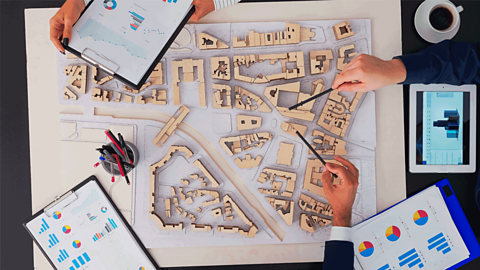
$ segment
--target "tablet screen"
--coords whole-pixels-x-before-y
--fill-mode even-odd
[[[470,108],[470,93],[457,91],[453,92],[441,92],[426,91],[424,92],[417,92],[417,119],[416,164],[423,165],[469,165]]]

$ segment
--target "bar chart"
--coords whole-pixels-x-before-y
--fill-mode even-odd
[[[418,265],[419,268],[423,268],[424,266],[415,248],[412,248],[412,249],[406,252],[400,256],[398,258],[400,262],[399,263],[400,267],[407,265],[409,269],[415,266]]]
[[[50,228],[46,221],[44,221],[46,220],[42,218],[42,225],[40,229],[39,234],[41,234],[46,231]]]
[[[431,250],[435,248],[438,252],[442,252],[444,254],[450,253],[451,249],[449,246],[443,233],[442,232],[427,240],[428,244],[428,249]]]
[[[113,219],[108,218],[109,223],[105,223],[105,225],[103,229],[99,233],[95,233],[94,237],[92,238],[94,241],[95,242],[101,239],[105,236],[113,231],[117,226],[113,220]]]
[[[48,240],[50,244],[49,247],[50,248],[54,247],[55,245],[59,243],[59,241],[55,234],[49,234],[49,240]]]
[[[385,265],[377,269],[380,270],[391,270],[392,268],[391,269],[389,264],[385,264]]]
[[[133,20],[133,23],[130,24],[130,26],[134,31],[138,30],[138,29],[141,25],[145,19],[145,18],[138,14],[138,13],[131,11],[129,11]]]
[[[60,253],[59,258],[56,259],[60,262],[58,263],[60,263],[67,259],[68,257],[69,259],[69,256],[65,249],[60,249]]]
[[[91,260],[87,253],[85,252],[80,256],[79,256],[75,259],[72,260],[73,267],[72,265],[69,269],[69,270],[73,270],[77,269],[91,261]]]

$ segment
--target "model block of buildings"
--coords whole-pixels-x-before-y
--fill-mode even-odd
[[[233,47],[236,48],[247,47],[270,46],[278,45],[297,44],[303,41],[308,41],[316,35],[312,32],[310,28],[301,28],[299,24],[290,23],[286,23],[286,31],[273,32],[269,33],[258,33],[251,29],[246,37],[242,39],[238,37],[233,37]]]
[[[325,194],[322,182],[322,172],[324,165],[320,160],[316,159],[308,159],[304,178],[303,189],[307,190],[315,194],[320,196],[325,197]],[[340,180],[338,176],[335,178],[333,178],[333,184],[340,184]],[[327,163],[333,163],[338,164],[343,166],[342,164],[334,160],[326,160]]]
[[[230,85],[213,84],[211,89],[217,90],[212,94],[213,106],[215,108],[232,109],[232,91]]]
[[[211,60],[211,75],[213,79],[228,80],[231,78],[230,59],[229,57],[212,57]]]
[[[180,66],[183,71],[183,82],[194,82],[194,67],[198,68],[197,69],[197,81],[200,82],[199,89],[199,100],[200,106],[204,107],[207,106],[206,104],[205,86],[204,67],[203,59],[194,60],[192,59],[185,59],[178,61],[171,61],[172,70],[173,96],[174,101],[174,105],[181,105],[180,94],[180,90],[178,84],[180,82],[179,71]]]
[[[259,112],[271,112],[271,109],[269,107],[261,98],[254,94],[238,86],[235,86],[235,107],[238,109],[253,111],[257,109],[258,109]]]
[[[314,137],[312,146],[316,151],[320,155],[334,155],[338,156],[343,155],[347,155],[347,150],[345,149],[346,145],[346,142],[340,139],[327,135],[323,132],[317,130],[313,130],[312,136],[317,137],[315,136],[323,137],[320,139]],[[310,149],[308,154],[314,154]]]
[[[353,30],[351,29],[350,25],[350,21],[347,20],[347,21],[342,22],[333,26],[333,30],[336,40],[338,40],[346,38],[354,35],[355,34]]]
[[[204,33],[199,33],[198,36],[198,45],[201,50],[220,49],[227,49],[230,47],[224,43],[211,35]]]
[[[237,80],[249,83],[261,84],[262,83],[267,83],[274,80],[285,79],[291,79],[300,78],[305,76],[304,55],[302,51],[294,52],[280,54],[258,55],[237,55],[233,57],[234,67],[234,78]],[[247,68],[256,63],[260,63],[268,59],[272,65],[279,61],[281,62],[282,66],[282,72],[277,74],[269,75],[258,74],[256,78],[245,76],[240,74],[240,66],[245,65]],[[296,67],[292,69],[287,69],[287,63],[294,62],[296,63]]]
[[[330,67],[330,61],[333,60],[333,55],[332,50],[323,50],[319,51],[310,51],[310,67],[311,75],[320,74],[322,74],[328,72]]]
[[[175,114],[179,116],[175,117],[172,116],[172,117],[162,129],[158,135],[154,138],[153,143],[160,147],[163,145],[168,138],[170,136],[173,134],[178,126],[183,120],[190,111],[186,106],[182,105]]]
[[[68,79],[68,84],[72,86],[74,90],[82,94],[86,94],[87,73],[87,68],[86,64],[81,66],[69,66],[65,67],[63,73],[68,76],[72,76]]]
[[[271,133],[265,132],[260,133],[256,133],[237,136],[222,138],[220,140],[220,145],[230,157],[243,151],[247,151],[252,149],[255,147],[262,148],[265,142],[271,140],[273,137]],[[244,145],[242,148],[242,141]]]
[[[355,47],[353,44],[351,45],[349,45],[341,47],[338,51],[339,57],[337,60],[337,68],[339,71],[343,71],[343,70],[348,63],[350,62],[351,58],[357,55],[358,54],[355,50],[354,52]],[[346,52],[349,51],[349,53]]]
[[[311,112],[314,102],[309,102],[295,109],[290,110],[286,107],[279,106],[278,103],[279,97],[283,91],[287,92],[296,93],[298,94],[297,103],[299,103],[311,97],[312,96],[320,93],[321,87],[317,87],[317,89],[312,95],[300,92],[300,82],[294,82],[296,83],[291,83],[273,86],[267,87],[263,93],[272,104],[283,116],[295,118],[308,121],[313,121],[315,114]]]

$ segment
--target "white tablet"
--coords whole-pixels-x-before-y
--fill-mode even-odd
[[[470,173],[475,172],[476,140],[476,85],[470,85],[456,86],[439,84],[433,85],[416,84],[410,86],[409,153],[409,170],[413,173]]]

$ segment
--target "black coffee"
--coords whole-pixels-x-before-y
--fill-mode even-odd
[[[429,18],[431,24],[436,30],[443,31],[447,29],[452,25],[453,21],[453,16],[451,12],[448,8],[442,7],[438,7],[431,12]]]

